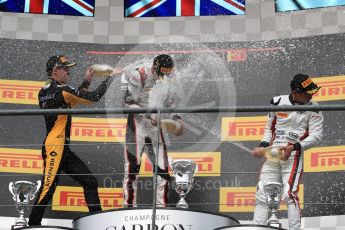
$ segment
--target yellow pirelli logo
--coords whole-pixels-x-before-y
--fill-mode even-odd
[[[255,208],[255,197],[256,187],[220,187],[220,199],[219,212],[253,212]],[[299,185],[299,196],[300,206],[302,210],[304,207],[304,185]],[[283,201],[280,206],[280,210],[287,210],[287,208]]]
[[[266,124],[266,116],[255,116],[253,117],[226,117],[222,118],[222,141],[256,141],[261,139],[263,135]]]
[[[88,210],[84,195],[83,188],[79,187],[63,186],[58,186],[54,194],[53,199],[52,210],[65,211],[88,212]],[[122,188],[100,188],[98,189],[102,210],[114,209],[123,207],[123,193]]]
[[[75,141],[98,142],[125,142],[126,124],[127,120],[122,118],[93,118],[73,117],[72,121],[71,134],[71,140]]]
[[[43,161],[41,155],[41,151],[36,149],[24,149],[4,148],[0,148],[0,172],[22,173],[35,174],[43,174]]]
[[[44,84],[44,82],[34,81],[9,80],[6,80],[0,79],[0,102],[3,103],[26,104],[38,104],[38,93]]]
[[[313,78],[313,81],[319,86],[321,86],[321,88],[315,95],[314,93],[313,100],[316,101],[324,101],[341,100],[345,99],[345,75],[340,75],[342,76],[327,77],[317,78]]]
[[[168,154],[173,160],[175,159],[179,159],[194,160],[196,163],[198,167],[198,171],[195,176],[220,176],[221,164],[221,153],[219,152],[172,152]],[[143,154],[142,159],[142,161],[140,171],[140,175],[143,176],[152,176],[152,173],[153,169],[151,164],[150,161],[146,155],[147,154]],[[171,170],[169,167],[169,171],[171,172]]]
[[[344,170],[345,166],[345,146],[330,146],[326,147],[322,147],[314,148],[308,150],[304,152],[304,171],[307,172],[316,172],[337,171]]]

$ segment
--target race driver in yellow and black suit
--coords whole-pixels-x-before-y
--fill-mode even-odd
[[[90,212],[101,211],[100,201],[97,189],[98,185],[97,180],[83,162],[75,153],[71,151],[69,146],[70,142],[71,115],[45,115],[45,120],[47,132],[42,148],[42,155],[44,162],[43,183],[31,212],[29,222],[29,226],[40,225],[46,207],[53,195],[59,179],[59,175],[62,171],[68,174],[82,186],[84,190],[85,199]],[[110,76],[105,80],[93,91],[87,91],[93,77],[94,69],[88,69],[83,82],[80,87],[76,90],[67,85],[70,68],[76,64],[68,61],[64,55],[57,55],[49,58],[46,67],[47,74],[49,79],[40,91],[38,96],[39,100],[39,105],[41,109],[67,109],[82,104],[88,104],[99,101],[106,91],[112,80]],[[116,68],[111,75],[118,75],[122,71]]]

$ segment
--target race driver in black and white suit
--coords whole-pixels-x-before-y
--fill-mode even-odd
[[[158,154],[157,205],[164,208],[168,202],[168,188],[170,177],[168,171],[168,158],[166,145],[162,134],[162,130],[157,127],[158,119],[156,114],[146,115],[148,114],[129,114],[127,119],[126,136],[126,144],[124,153],[125,165],[123,185],[124,193],[124,203],[125,207],[137,207],[137,187],[138,175],[140,168],[142,155],[145,151],[155,171],[155,153]],[[170,87],[166,88],[167,84],[161,83],[174,77],[174,61],[169,55],[161,54],[154,58],[153,63],[146,66],[139,67],[131,73],[128,79],[128,85],[125,97],[125,105],[129,108],[144,108],[153,107],[150,101],[153,89],[161,90],[161,92],[155,100],[163,102],[161,106],[159,102],[155,107],[170,107],[174,105],[174,93],[169,93]],[[171,119],[178,121],[180,125],[175,135],[181,135],[183,128],[181,117],[175,113]],[[159,135],[159,148],[157,153],[157,145]]]
[[[320,141],[322,137],[323,127],[323,116],[321,112],[317,111],[293,111],[289,112],[269,112],[265,132],[259,147],[255,148],[252,152],[253,156],[260,157],[264,156],[264,148],[272,145],[279,146],[283,146],[284,153],[279,162],[265,161],[261,171],[260,180],[257,187],[256,198],[256,206],[254,214],[254,224],[266,225],[268,217],[267,207],[265,195],[263,189],[264,185],[271,182],[282,182],[284,186],[282,196],[288,208],[289,230],[296,230],[301,229],[300,212],[298,193],[299,185],[302,176],[303,168],[303,151]],[[296,74],[291,82],[291,94],[278,96],[274,97],[271,102],[274,106],[284,106],[313,105],[316,103],[311,101],[312,95],[320,89],[312,80],[308,75],[300,74]]]

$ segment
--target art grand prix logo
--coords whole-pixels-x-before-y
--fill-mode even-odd
[[[37,105],[38,103],[38,93],[41,88],[44,84],[44,82],[34,81],[9,80],[6,80],[0,79],[0,102],[3,103],[26,104],[33,104]]]
[[[82,187],[58,186],[54,194],[53,199],[53,204],[52,210],[67,211],[88,212],[88,210],[85,199],[83,189]],[[123,208],[123,193],[122,188],[99,188],[98,190],[102,208],[102,210],[107,210],[117,208]]]
[[[339,171],[344,170],[345,166],[345,146],[326,146],[328,147],[324,147],[312,148],[304,152],[305,159],[304,164],[304,171],[307,172],[320,172],[335,171]]]
[[[238,188],[230,187],[220,187],[220,197],[219,212],[253,212],[255,208],[255,197],[256,187],[236,187]],[[299,197],[300,205],[303,210],[304,206],[304,185],[299,185]],[[287,210],[286,205],[282,202],[279,210]]]

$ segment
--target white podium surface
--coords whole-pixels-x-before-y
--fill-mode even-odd
[[[307,217],[302,217],[302,224],[301,229],[306,230],[318,230],[322,229],[333,230],[345,230],[345,215],[340,215],[336,216],[329,216]],[[51,225],[72,228],[72,219],[58,219],[44,218],[41,224],[47,225]],[[11,229],[11,225],[15,224],[16,217],[8,217],[0,216],[0,230],[7,230]],[[288,219],[279,219],[285,229],[289,228],[288,227]],[[252,220],[240,220],[242,225],[249,225],[253,223]],[[169,229],[164,229],[167,230]],[[242,230],[244,229],[239,229]]]
[[[97,213],[78,218],[73,221],[73,227],[82,230],[119,230],[117,229],[126,230],[152,230],[151,226],[152,224],[152,209],[130,208],[132,209],[120,209]],[[178,229],[191,230],[212,230],[219,227],[236,225],[240,224],[237,220],[228,216],[209,212],[196,211],[187,209],[167,208],[158,208],[156,211],[156,226],[155,230],[174,230]]]

